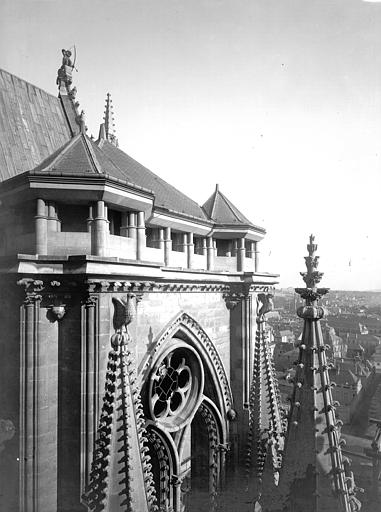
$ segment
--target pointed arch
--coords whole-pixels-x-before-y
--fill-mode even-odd
[[[159,474],[154,476],[156,487],[156,491],[158,503],[160,510],[168,510],[171,503],[176,503],[176,489],[173,484],[174,476],[179,474],[180,464],[176,447],[171,436],[162,430],[157,428],[154,423],[149,420],[147,423],[147,436],[148,442],[154,451],[159,467]],[[153,462],[151,454],[151,462]]]
[[[153,364],[164,350],[167,343],[172,337],[181,335],[192,346],[197,350],[212,377],[218,400],[220,409],[225,417],[228,411],[233,408],[233,398],[229,382],[221,359],[213,342],[205,331],[195,319],[185,312],[180,312],[158,335],[151,351],[146,357],[142,365],[142,381],[146,379]]]

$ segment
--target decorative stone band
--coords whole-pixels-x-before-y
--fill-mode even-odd
[[[25,292],[29,294],[34,293],[54,294],[61,293],[78,293],[79,291],[89,295],[99,293],[118,293],[122,292],[131,293],[135,293],[139,303],[142,297],[142,294],[151,292],[196,293],[222,293],[227,303],[233,307],[241,301],[251,292],[265,293],[274,291],[274,287],[266,284],[257,284],[235,283],[232,285],[221,283],[168,282],[143,281],[99,280],[90,279],[82,283],[64,279],[60,281],[49,278],[43,280],[26,277],[20,280],[16,283],[25,288]]]
[[[317,306],[305,305],[307,306],[302,306],[297,309],[297,314],[300,318],[314,320],[318,320],[324,317],[326,310],[321,306]]]
[[[241,300],[250,292],[272,292],[275,287],[263,284],[252,284],[248,286],[246,283],[235,283],[232,285],[217,283],[172,282],[138,281],[121,281],[87,280],[86,285],[91,293],[102,293],[131,292],[137,294],[153,292],[171,292],[175,293],[184,292],[195,293],[205,292],[214,293],[216,292],[223,293],[228,300],[231,296],[231,301]],[[244,287],[244,292],[240,291]]]

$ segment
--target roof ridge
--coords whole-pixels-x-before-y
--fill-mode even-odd
[[[81,132],[80,135],[83,135],[83,139],[85,144],[85,148],[86,148],[89,154],[89,156],[95,168],[99,174],[103,174],[101,166],[98,161],[92,147],[91,146],[90,140],[88,138],[86,134]]]
[[[225,202],[230,210],[239,222],[243,222],[243,219],[238,216],[237,213],[233,210],[235,209],[238,211],[236,207],[233,204],[222,192],[218,190],[218,192]],[[233,208],[234,206],[234,209]]]
[[[210,216],[212,220],[213,219],[215,218],[213,216],[214,214],[217,202],[217,196],[219,192],[219,189],[217,185],[215,190],[213,202]]]

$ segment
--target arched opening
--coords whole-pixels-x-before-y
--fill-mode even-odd
[[[149,454],[151,459],[152,469],[151,469],[154,481],[158,507],[161,512],[169,512],[174,510],[173,504],[176,500],[174,495],[172,483],[173,475],[177,473],[177,457],[175,452],[176,448],[173,447],[168,439],[164,439],[163,435],[157,431],[154,427],[149,427],[147,431]]]
[[[201,328],[187,336],[184,326],[180,325],[165,337],[165,341],[159,339],[154,348],[155,355],[148,366],[142,393],[145,411],[148,418],[148,439],[154,477],[160,510],[178,512],[214,511],[217,506],[217,496],[224,467],[225,458],[221,448],[227,445],[226,403],[224,397],[228,397],[225,374],[221,375],[221,364],[212,364],[206,355],[205,340],[197,340]]]
[[[190,512],[194,511],[207,512],[215,510],[219,484],[220,466],[220,460],[218,448],[220,443],[217,425],[215,419],[205,404],[202,403],[191,424],[191,487]]]

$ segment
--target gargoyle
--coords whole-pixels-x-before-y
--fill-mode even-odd
[[[135,305],[133,300],[135,296],[134,294],[128,294],[125,298],[113,297],[112,300],[114,308],[113,326],[116,332],[122,333],[123,332],[127,332],[127,327],[135,317],[136,313]]]

